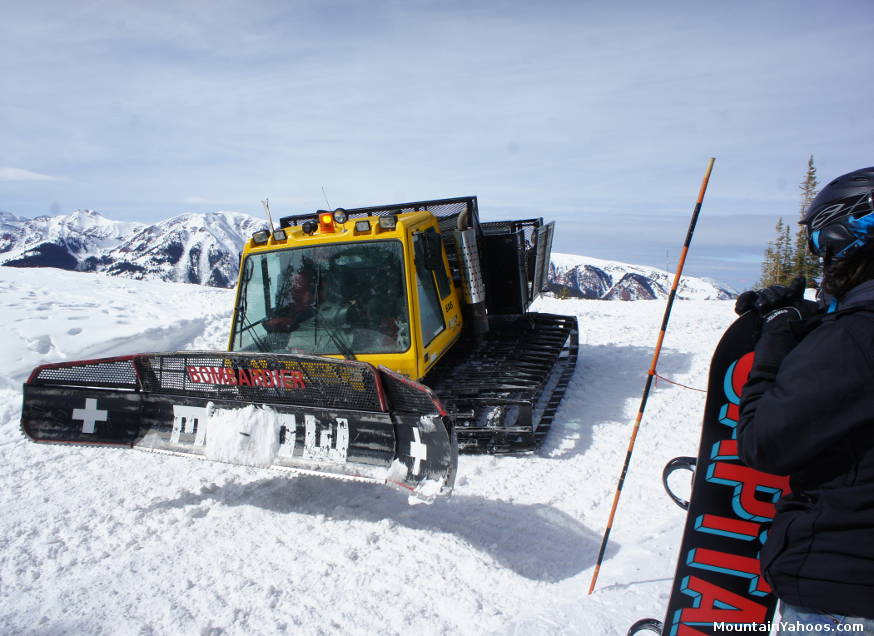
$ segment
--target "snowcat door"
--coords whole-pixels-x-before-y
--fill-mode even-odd
[[[436,221],[432,218],[430,222],[413,229],[410,236],[410,243],[412,247],[411,292],[414,333],[413,338],[419,352],[418,361],[418,378],[423,377],[446,352],[455,344],[461,333],[462,324],[460,299],[449,275],[448,260],[441,236],[438,231]]]

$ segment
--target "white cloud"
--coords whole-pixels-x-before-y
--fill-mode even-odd
[[[47,175],[20,168],[4,167],[0,167],[0,181],[66,181],[66,178]]]

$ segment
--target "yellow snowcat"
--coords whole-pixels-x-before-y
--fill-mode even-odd
[[[277,229],[267,213],[270,228],[254,233],[243,249],[228,351],[155,353],[43,365],[34,370],[24,387],[22,429],[33,441],[126,447],[389,484],[427,501],[452,491],[459,452],[516,453],[534,450],[545,437],[575,366],[578,339],[576,317],[528,312],[528,307],[545,286],[554,225],[538,219],[481,223],[475,196],[354,209],[325,211],[281,218]]]

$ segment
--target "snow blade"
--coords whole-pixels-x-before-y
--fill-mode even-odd
[[[452,491],[457,463],[457,444],[452,425],[440,402],[428,388],[390,371],[360,362],[301,355],[249,354],[218,352],[179,352],[146,354],[44,365],[34,370],[23,388],[22,431],[34,442],[127,447],[259,467],[289,470],[387,484],[426,502]]]

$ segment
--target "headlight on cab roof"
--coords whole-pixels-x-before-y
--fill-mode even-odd
[[[397,215],[392,215],[390,216],[379,217],[379,228],[386,230],[395,230],[397,225]]]

